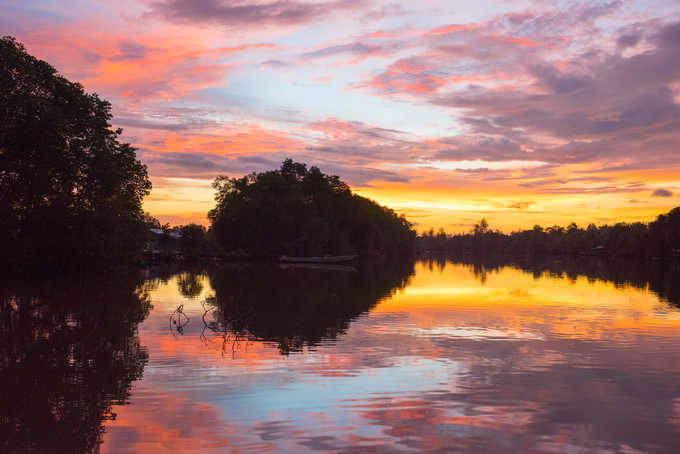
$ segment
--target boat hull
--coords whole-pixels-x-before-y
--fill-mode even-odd
[[[279,257],[280,262],[297,263],[335,263],[351,261],[357,257],[357,255],[346,255],[344,256],[327,256],[329,257],[322,256],[300,257],[293,257],[283,256]]]

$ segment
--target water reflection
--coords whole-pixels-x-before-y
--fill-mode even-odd
[[[55,282],[4,282],[0,287],[0,440],[3,452],[91,452],[97,450],[103,435],[103,421],[116,418],[111,406],[123,404],[129,400],[131,383],[141,377],[148,354],[135,335],[138,324],[147,317],[150,307],[148,295],[140,288],[141,279],[134,277],[121,277],[114,279],[71,280]]]
[[[299,266],[225,266],[213,269],[209,275],[214,295],[207,300],[206,314],[211,313],[205,325],[215,332],[224,331],[225,341],[256,340],[275,343],[283,355],[317,345],[322,341],[335,339],[347,330],[351,321],[361,314],[368,311],[382,299],[389,296],[406,285],[413,272],[413,262],[406,261],[387,264],[361,263],[358,269],[347,266],[321,265]]]
[[[661,300],[680,307],[680,263],[676,260],[648,260],[610,259],[587,257],[569,258],[562,260],[549,257],[537,258],[511,259],[500,256],[488,256],[480,258],[462,260],[443,253],[429,253],[422,256],[421,260],[431,269],[435,267],[441,270],[449,263],[459,263],[472,266],[474,274],[483,284],[486,280],[488,273],[497,273],[506,266],[513,267],[531,273],[537,279],[543,276],[550,276],[558,279],[565,278],[572,282],[581,277],[586,277],[591,280],[611,283],[617,287],[631,286],[641,290],[649,289],[656,293]]]
[[[343,270],[285,269],[246,265],[208,271],[209,280],[198,271],[178,273],[152,295],[165,310],[146,323],[141,334],[152,349],[151,378],[139,384],[136,404],[118,412],[124,416],[109,425],[109,450],[148,451],[179,449],[257,452],[602,452],[669,452],[680,443],[680,350],[680,311],[663,302],[643,281],[622,280],[615,272],[596,263],[590,277],[582,274],[588,265],[562,268],[552,263],[507,266],[501,263],[460,264],[435,257],[404,268]],[[212,333],[249,343],[247,354],[221,356],[206,347]],[[167,316],[181,307],[186,320],[175,313],[185,335],[172,337],[167,330]],[[204,299],[184,290],[199,286],[215,297]]]
[[[680,443],[680,352],[677,347],[680,336],[680,311],[662,301],[677,291],[677,267],[649,264],[630,269],[620,263],[608,268],[601,262],[503,264],[499,262],[456,263],[436,256],[420,263],[413,284],[401,296],[379,307],[371,316],[404,314],[410,325],[418,326],[417,358],[430,358],[450,370],[437,387],[410,395],[412,408],[389,404],[364,416],[366,421],[377,418],[397,432],[402,431],[418,435],[408,440],[413,449],[473,452],[521,452],[527,450],[542,452],[673,452]],[[642,270],[654,270],[645,283]]]
[[[598,263],[455,263],[446,258],[435,257],[414,264],[348,269],[314,269],[245,265],[203,269],[151,269],[140,293],[148,292],[154,307],[145,320],[148,299],[134,293],[134,284],[103,285],[99,290],[82,287],[4,292],[1,382],[9,389],[0,390],[3,450],[10,451],[31,440],[39,451],[87,451],[101,439],[103,452],[439,452],[514,453],[531,452],[658,453],[675,452],[680,441],[680,308],[668,303],[677,293],[676,267]],[[46,446],[35,433],[39,424],[58,444]],[[246,351],[230,344],[223,355],[224,336],[245,342]],[[37,381],[49,375],[57,380],[35,392]],[[24,375],[9,373],[23,363]],[[645,281],[645,266],[656,274]],[[111,300],[100,294],[118,292]]]

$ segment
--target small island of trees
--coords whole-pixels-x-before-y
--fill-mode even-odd
[[[393,210],[352,192],[347,184],[334,175],[324,175],[316,165],[308,169],[306,164],[286,159],[280,169],[247,175],[240,178],[218,176],[212,185],[216,190],[216,207],[208,213],[216,242],[224,251],[262,257],[275,257],[281,255],[299,256],[359,254],[363,257],[386,257],[393,258],[412,255],[416,233],[403,215],[399,216]]]

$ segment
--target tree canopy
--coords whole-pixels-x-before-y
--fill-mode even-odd
[[[87,94],[80,84],[71,82],[59,74],[51,65],[28,54],[23,46],[10,36],[0,39],[0,175],[0,248],[4,253],[0,259],[0,265],[10,268],[39,267],[52,270],[79,268],[90,269],[108,269],[130,261],[142,250],[147,231],[141,200],[151,189],[146,167],[136,159],[135,149],[129,144],[117,141],[122,131],[110,129],[111,105],[96,94]]]
[[[261,256],[294,255],[303,256],[326,254],[340,255],[351,254],[388,257],[412,254],[415,234],[405,216],[398,216],[394,211],[371,200],[352,193],[348,185],[335,176],[324,175],[316,165],[308,169],[307,165],[286,159],[279,170],[255,173],[238,178],[218,176],[212,184],[216,191],[216,207],[208,213],[216,240],[226,252],[239,251],[249,254]]]

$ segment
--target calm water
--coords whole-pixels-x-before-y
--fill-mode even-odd
[[[5,283],[0,291],[0,440],[3,452],[154,452],[169,451],[257,453],[261,452],[678,453],[680,440],[680,272],[676,264],[600,263],[592,261],[501,264],[461,264],[438,258],[405,265],[311,268],[242,265],[178,272],[150,269],[142,276],[91,281]]]

